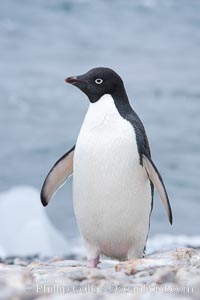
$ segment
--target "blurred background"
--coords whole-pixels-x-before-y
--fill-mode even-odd
[[[200,190],[199,186],[200,168],[200,2],[196,0],[186,1],[166,0],[95,0],[7,0],[0,3],[0,135],[1,142],[0,153],[0,256],[39,253],[45,255],[83,253],[82,245],[73,212],[72,197],[72,179],[58,192],[47,208],[42,207],[39,197],[40,188],[47,173],[56,160],[75,144],[88,104],[87,98],[77,89],[64,83],[65,77],[84,73],[94,67],[103,66],[112,68],[119,73],[124,80],[131,104],[143,121],[148,135],[153,157],[164,179],[171,201],[174,217],[174,226],[170,226],[163,208],[156,194],[151,222],[149,249],[169,247],[178,243],[200,246],[199,230],[200,226]]]

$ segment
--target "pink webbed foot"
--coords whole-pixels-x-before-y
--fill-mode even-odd
[[[99,256],[95,258],[87,261],[87,267],[90,268],[96,268],[99,262]]]

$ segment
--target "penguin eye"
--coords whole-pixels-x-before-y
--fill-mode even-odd
[[[103,79],[99,78],[98,77],[95,81],[96,84],[101,84],[103,81]]]

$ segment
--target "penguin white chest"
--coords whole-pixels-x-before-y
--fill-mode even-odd
[[[74,157],[73,192],[74,208],[79,228],[91,257],[97,254],[104,254],[108,256],[117,258],[138,257],[142,255],[146,240],[149,224],[149,219],[151,208],[151,192],[149,179],[144,168],[140,165],[135,133],[134,129],[130,123],[121,117],[114,103],[113,98],[109,95],[104,95],[99,101],[90,105],[82,126],[76,145]]]

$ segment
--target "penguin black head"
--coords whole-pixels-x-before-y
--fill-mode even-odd
[[[109,94],[113,96],[114,94],[123,92],[124,91],[124,87],[123,82],[119,75],[111,69],[110,68],[98,67],[100,68],[95,68],[90,70],[86,73],[82,75],[79,76],[69,77],[65,79],[66,82],[74,85],[77,87],[88,96],[89,100],[93,103],[98,101],[104,94]]]

